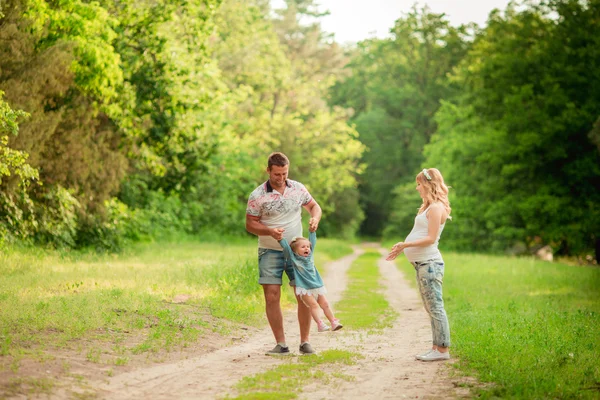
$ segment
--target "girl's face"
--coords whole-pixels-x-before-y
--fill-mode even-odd
[[[301,240],[300,242],[296,244],[295,249],[296,254],[306,257],[310,255],[311,253],[311,246],[309,241],[305,240]]]

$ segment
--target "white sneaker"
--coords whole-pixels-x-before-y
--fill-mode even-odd
[[[423,357],[426,356],[434,350],[432,349],[430,349],[425,352],[421,354],[415,355],[415,358],[419,359],[419,357]]]
[[[450,355],[449,352],[443,352],[445,353],[440,352],[436,349],[422,355],[420,355],[416,356],[417,359],[423,361],[431,361],[446,360],[450,359]]]

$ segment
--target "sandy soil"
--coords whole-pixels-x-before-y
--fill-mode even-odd
[[[399,315],[392,328],[379,335],[367,335],[343,329],[337,332],[317,333],[314,324],[310,342],[317,351],[335,348],[347,348],[352,351],[361,353],[364,357],[354,365],[344,367],[341,373],[354,377],[352,381],[341,380],[331,385],[309,383],[304,387],[300,397],[304,399],[394,399],[415,398],[426,399],[470,397],[468,391],[459,385],[459,378],[449,376],[449,362],[424,363],[414,360],[414,354],[426,350],[431,342],[430,325],[416,290],[411,288],[403,275],[392,262],[387,262],[382,256],[386,253],[381,249],[382,257],[377,263],[384,278],[382,284],[389,302]],[[144,368],[138,368],[103,381],[91,382],[91,387],[98,393],[100,398],[113,399],[213,399],[236,393],[231,389],[241,378],[263,372],[284,361],[280,358],[265,356],[264,352],[274,345],[271,330],[267,327],[242,339],[239,343],[196,357]],[[355,253],[327,265],[327,274],[324,278],[328,289],[328,298],[334,305],[340,298],[346,286],[346,272],[354,259],[363,251],[356,247]],[[285,317],[286,337],[291,349],[296,352],[299,340],[298,326],[295,312],[288,312]]]

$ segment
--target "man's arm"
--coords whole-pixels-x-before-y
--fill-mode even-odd
[[[303,206],[307,210],[311,216],[309,223],[309,231],[314,232],[317,230],[322,214],[321,208],[317,202],[313,199],[309,203]]]
[[[259,216],[253,216],[246,214],[246,230],[249,232],[258,236],[270,236],[279,242],[283,237],[283,230],[281,229],[270,228],[261,223]]]

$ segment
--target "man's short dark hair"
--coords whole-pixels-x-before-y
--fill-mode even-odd
[[[279,152],[275,152],[271,153],[268,159],[268,168],[270,169],[273,165],[281,167],[288,165],[289,165],[289,159],[283,153]]]

